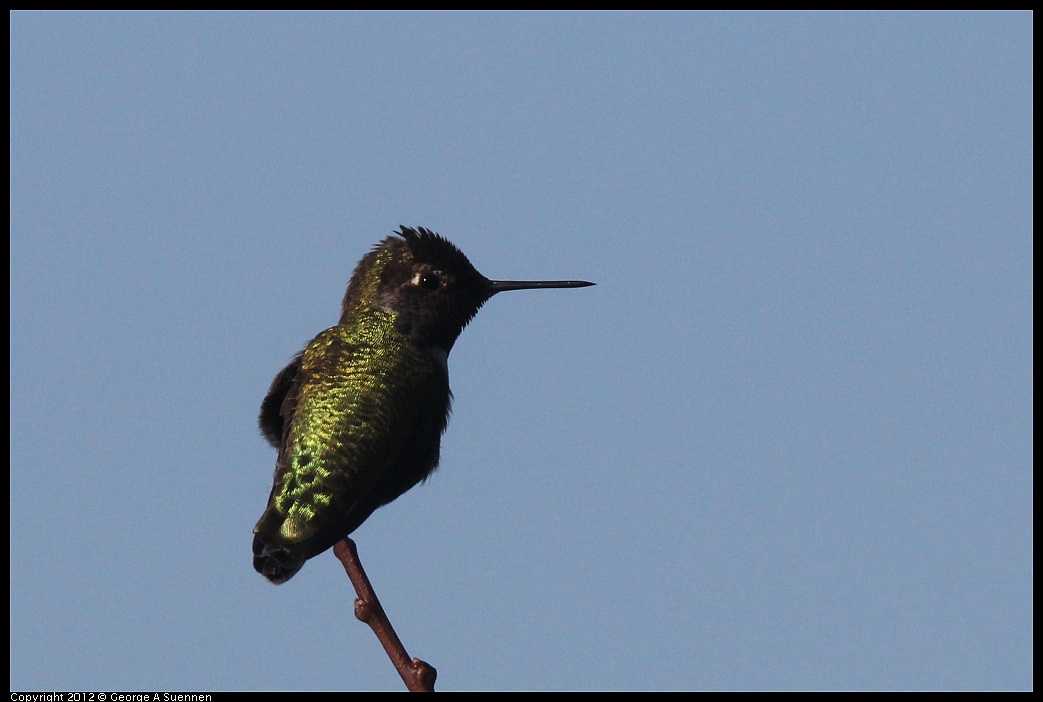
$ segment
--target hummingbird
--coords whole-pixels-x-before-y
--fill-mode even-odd
[[[260,407],[259,424],[264,437],[278,452],[273,486],[266,509],[254,528],[253,561],[255,570],[276,585],[292,578],[309,558],[317,556],[357,529],[378,508],[387,504],[430,476],[439,463],[440,439],[447,425],[452,399],[449,383],[447,357],[461,332],[487,300],[503,291],[545,288],[576,288],[594,285],[585,281],[499,281],[483,277],[457,247],[429,229],[402,227],[361,258],[347,287],[338,323],[315,337],[274,379]]]

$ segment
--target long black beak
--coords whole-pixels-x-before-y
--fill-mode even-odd
[[[595,283],[584,281],[491,281],[491,295],[504,291],[549,288],[574,288],[585,287],[595,285]]]

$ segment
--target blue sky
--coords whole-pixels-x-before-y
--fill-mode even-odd
[[[332,324],[356,260],[400,224],[430,227],[456,243],[490,278],[588,278],[597,288],[498,295],[471,322],[449,359],[456,402],[432,480],[377,513],[355,533],[362,559],[408,650],[439,668],[439,689],[1032,689],[1032,58],[1032,14],[572,14],[143,14],[17,13],[11,14],[11,688],[17,690],[398,690],[402,685],[371,632],[353,618],[351,588],[331,553],[315,558],[288,584],[273,588],[250,567],[250,534],[269,493],[275,456],[256,430],[256,410],[273,376],[311,337]]]

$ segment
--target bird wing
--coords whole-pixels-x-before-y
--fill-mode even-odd
[[[284,407],[284,402],[290,395],[290,390],[294,389],[296,376],[301,369],[303,351],[298,353],[290,363],[275,377],[266,396],[262,402],[259,417],[259,424],[263,435],[274,448],[279,449],[283,441],[285,428],[291,424],[296,406],[296,393],[294,393],[292,402]]]

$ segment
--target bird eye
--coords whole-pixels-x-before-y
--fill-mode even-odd
[[[422,275],[419,281],[420,287],[426,290],[433,291],[438,289],[441,285],[441,280],[439,276],[433,272],[429,272]]]

